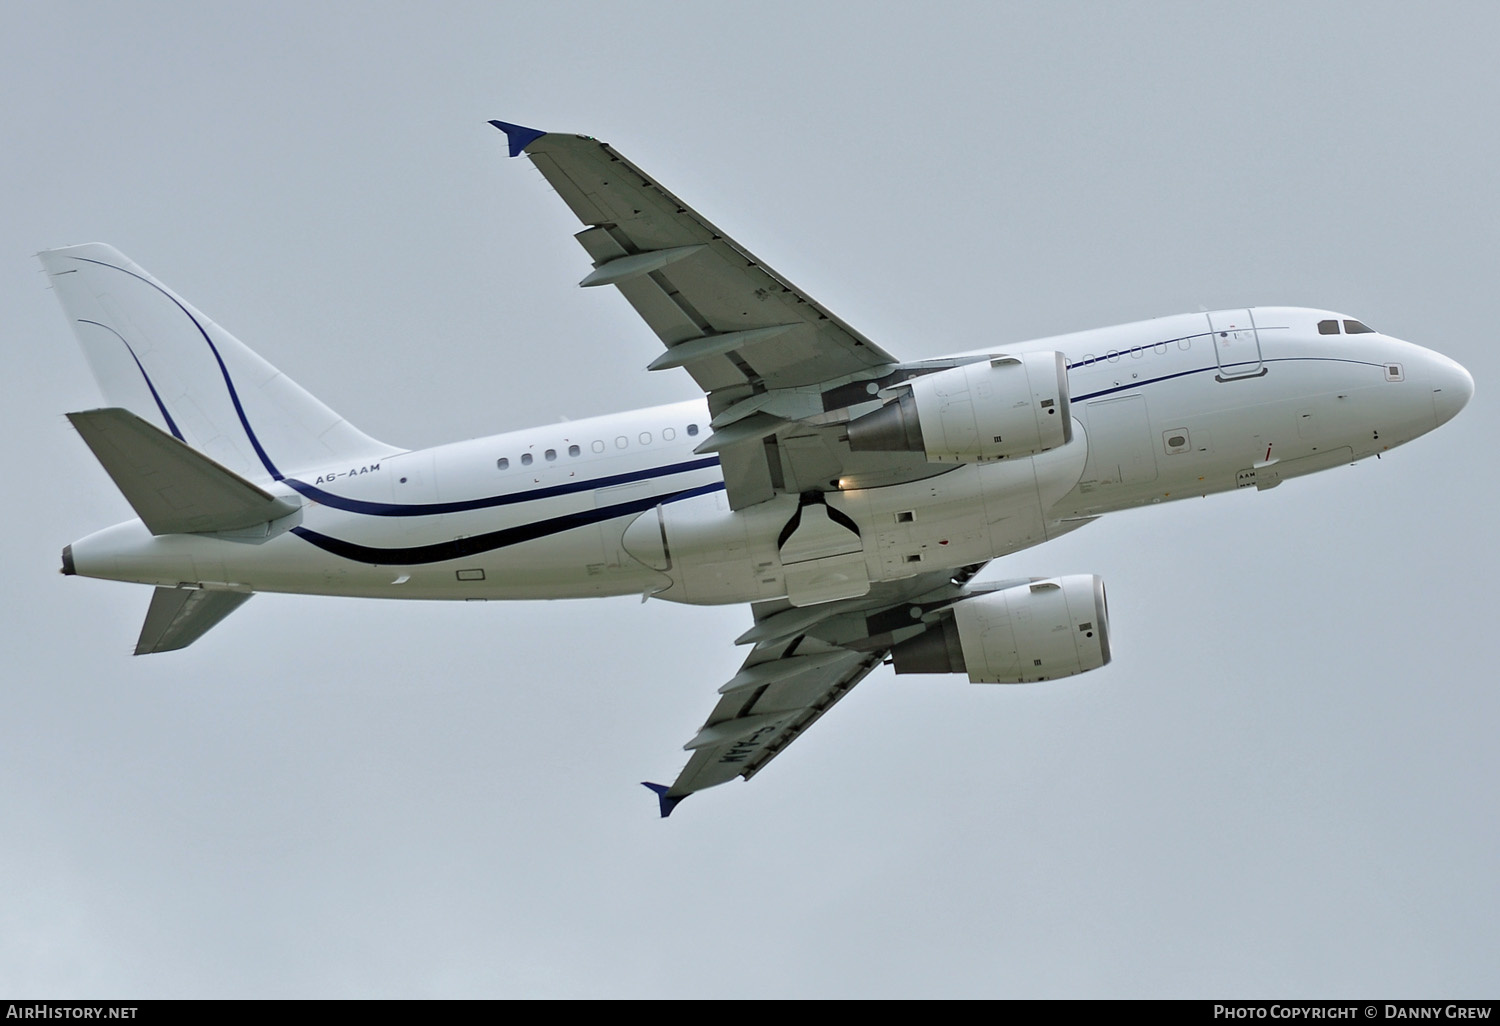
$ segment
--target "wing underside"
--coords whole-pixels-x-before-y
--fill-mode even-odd
[[[659,796],[664,817],[688,794],[740,777],[753,777],[884,661],[892,645],[924,632],[929,622],[923,618],[966,595],[963,585],[982,567],[974,566],[955,574],[940,572],[878,585],[861,598],[798,608],[783,600],[755,604],[756,625],[737,640],[754,646],[739,672],[719,689],[719,700],[696,735],[683,747],[693,753],[671,786],[648,784]]]
[[[743,776],[748,780],[879,665],[886,653],[830,652],[813,647],[811,651],[772,659],[744,667],[730,683],[741,682],[735,689],[721,696],[703,727],[686,747],[693,754],[668,793],[675,798]]]
[[[756,383],[771,389],[813,385],[896,362],[894,358],[825,309],[605,144],[588,137],[543,133],[526,144],[523,150],[586,227],[577,237],[596,265],[581,285],[615,284],[669,350],[652,368],[684,366],[706,392],[740,388],[748,395]]]
[[[824,488],[841,473],[850,453],[815,422],[827,414],[823,393],[834,386],[884,376],[898,364],[895,358],[816,302],[608,146],[588,137],[538,132],[494,121],[510,137],[512,156],[524,152],[586,227],[576,237],[594,264],[581,286],[615,285],[667,349],[649,365],[652,370],[682,367],[708,395],[714,433],[698,450],[719,452],[731,505],[737,509],[769,499],[777,492]],[[891,456],[903,475],[923,476],[921,462]],[[781,441],[793,435],[805,438],[795,452],[782,448]]]

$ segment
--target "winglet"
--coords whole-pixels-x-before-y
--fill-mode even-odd
[[[507,136],[509,147],[509,156],[514,157],[519,156],[527,145],[547,133],[543,131],[525,127],[492,119],[489,123],[504,132]]]
[[[667,818],[675,808],[686,796],[668,797],[668,786],[649,782],[641,782],[646,787],[658,795],[661,812],[661,818]]]

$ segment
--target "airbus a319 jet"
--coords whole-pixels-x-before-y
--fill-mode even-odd
[[[741,670],[722,685],[674,783],[651,786],[664,817],[689,793],[759,772],[874,669],[889,662],[897,673],[965,673],[973,683],[1027,683],[1080,674],[1111,660],[1105,588],[1095,575],[976,581],[987,562],[1077,529],[1112,511],[1237,489],[1270,489],[1287,479],[1372,457],[1445,424],[1471,399],[1473,379],[1454,361],[1334,311],[1274,306],[1191,313],[905,363],[838,318],[602,142],[497,122],[512,157],[526,155],[585,226],[576,236],[593,266],[579,284],[616,287],[663,343],[647,370],[685,370],[704,395],[696,400],[411,451],[367,436],[116,250],[96,243],[47,251],[39,256],[109,406],[68,417],[138,516],[65,547],[62,573],[155,586],[135,653],[165,652],[191,644],[257,592],[428,599],[537,599],[635,595],[691,604],[750,603],[754,622],[734,641],[748,650]]]

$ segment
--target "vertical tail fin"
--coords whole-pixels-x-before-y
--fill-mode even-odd
[[[48,251],[38,254],[108,404],[127,409],[238,474],[253,480],[277,479],[316,467],[376,459],[400,451],[365,435],[112,247],[95,243]]]

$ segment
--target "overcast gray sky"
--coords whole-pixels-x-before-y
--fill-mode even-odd
[[[0,287],[6,319],[4,603],[8,658],[0,707],[0,993],[71,996],[1493,996],[1500,990],[1494,446],[1499,369],[1489,317],[1497,278],[1497,6],[1485,3],[1031,4],[98,4],[11,3],[0,36]],[[1120,515],[995,565],[1005,575],[1099,572],[1110,586],[1115,662],[1087,676],[1023,688],[877,673],[754,781],[697,794],[664,823],[638,780],[673,778],[718,686],[736,669],[749,610],[610,601],[425,605],[261,595],[186,652],[131,659],[148,589],[58,576],[60,546],[130,513],[61,414],[100,402],[33,252],[95,239],[119,247],[367,432],[412,447],[694,396],[686,373],[646,374],[659,344],[614,291],[575,288],[587,265],[571,215],[524,160],[510,161],[488,118],[600,136],[884,348],[911,359],[1186,310],[1268,304],[1328,306],[1456,358],[1476,377],[1477,398],[1451,425],[1383,458],[1254,494],[1237,493]]]

